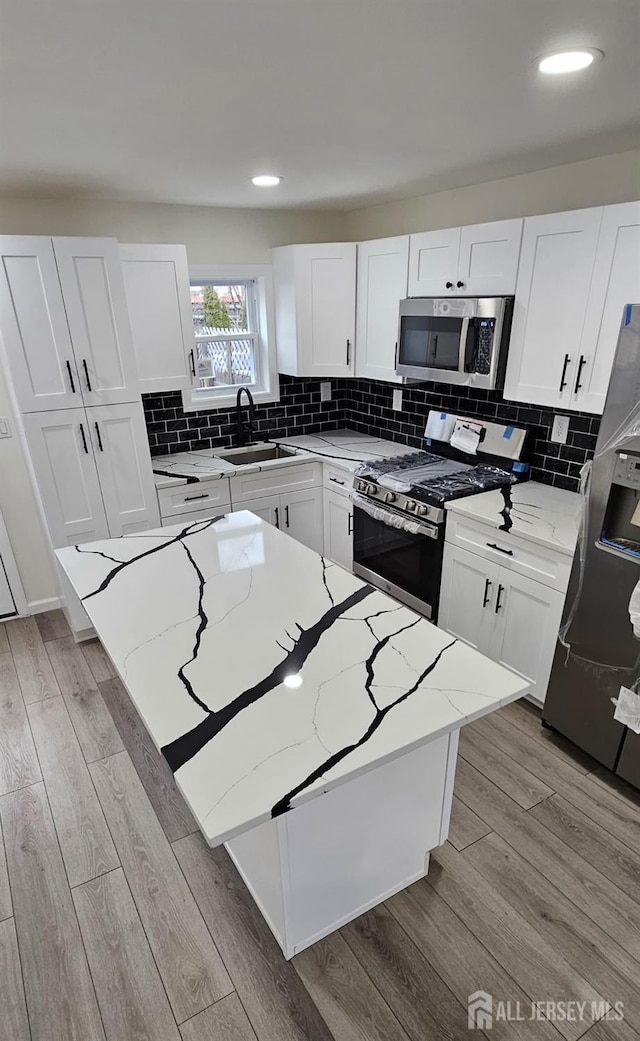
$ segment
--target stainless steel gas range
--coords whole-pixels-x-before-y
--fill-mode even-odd
[[[482,438],[476,456],[461,452],[445,442],[427,441],[427,451],[410,452],[404,456],[362,464],[356,469],[352,498],[354,503],[353,544],[355,573],[433,621],[437,620],[437,614],[445,536],[446,504],[449,500],[498,488],[505,488],[505,502],[508,503],[508,487],[526,473],[527,467],[521,461],[526,432],[517,428],[484,423]]]

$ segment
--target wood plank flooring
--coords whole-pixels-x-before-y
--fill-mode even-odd
[[[76,646],[59,611],[44,615],[0,624],[0,1038],[10,1041],[363,1041],[462,1041],[471,1037],[523,1041],[640,1041],[640,796],[558,736],[540,727],[539,714],[527,703],[516,703],[462,730],[449,843],[433,853],[428,876],[287,963],[224,849],[210,850],[203,841],[162,757],[157,753],[99,643]],[[529,1010],[531,1001],[571,1000],[587,1002],[583,1019],[503,1021],[495,1018],[491,1031],[467,1030],[467,997],[479,989]],[[603,1018],[608,1003],[624,1002],[624,1022]]]

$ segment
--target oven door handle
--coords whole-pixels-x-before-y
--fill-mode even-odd
[[[470,317],[463,317],[461,324],[460,341],[459,347],[458,368],[459,373],[464,375],[465,371],[465,361],[467,341],[470,321]]]

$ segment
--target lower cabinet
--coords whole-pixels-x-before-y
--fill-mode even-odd
[[[565,598],[565,593],[514,572],[507,567],[483,558],[446,542],[445,547],[438,625],[480,652],[529,680],[532,684],[531,695],[538,703],[544,702]]]
[[[351,572],[353,563],[353,505],[347,493],[332,491],[325,487],[323,507],[324,513],[324,556]]]
[[[316,487],[297,491],[262,497],[234,503],[233,510],[249,510],[267,522],[272,524],[318,553],[323,554],[322,487]]]

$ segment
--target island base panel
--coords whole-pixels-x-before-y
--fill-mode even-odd
[[[455,731],[365,773],[225,843],[228,851],[287,959],[424,876],[428,870],[429,852],[443,843],[448,835],[459,732]]]

